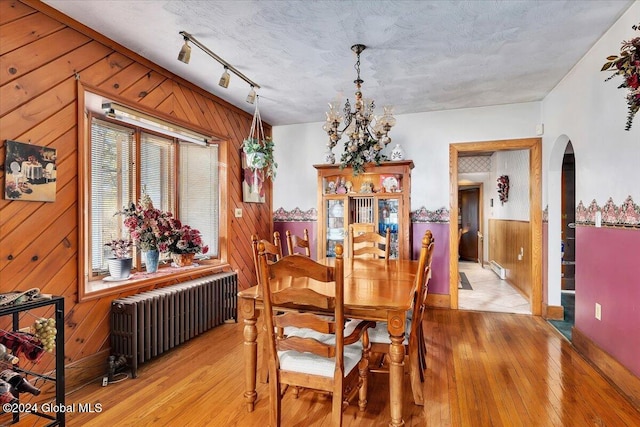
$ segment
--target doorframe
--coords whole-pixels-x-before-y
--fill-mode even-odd
[[[450,277],[450,309],[458,309],[458,257],[453,250],[457,251],[458,233],[457,217],[451,219],[451,213],[457,216],[458,210],[458,161],[459,153],[480,153],[498,151],[529,150],[529,160],[530,238],[531,269],[530,273],[531,283],[531,293],[529,302],[532,314],[539,317],[542,313],[542,159],[542,138],[524,138],[519,139],[458,143],[449,144],[450,158],[450,174],[449,178],[450,186],[449,257]]]

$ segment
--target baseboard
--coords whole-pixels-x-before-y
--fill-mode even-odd
[[[572,342],[575,348],[591,363],[640,411],[640,378],[636,376],[624,366],[602,349],[595,343],[574,326],[572,332]]]
[[[107,349],[84,358],[65,366],[65,385],[66,390],[73,390],[78,387],[82,386],[107,374],[107,359],[110,354],[110,349]]]
[[[426,304],[428,307],[443,308],[450,308],[450,295],[446,294],[434,294],[428,293],[427,296]]]
[[[543,318],[550,320],[564,320],[564,306],[550,306],[546,304],[543,304]]]

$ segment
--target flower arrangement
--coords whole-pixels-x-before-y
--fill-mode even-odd
[[[630,131],[635,114],[640,110],[640,37],[636,37],[628,41],[623,41],[620,52],[620,56],[612,55],[607,57],[607,61],[603,66],[601,71],[614,70],[614,73],[604,81],[610,80],[617,75],[623,76],[624,80],[617,88],[629,88],[629,93],[627,94],[628,114],[625,130]],[[640,31],[640,24],[631,26],[633,29]]]
[[[143,251],[159,250],[159,252],[166,252],[170,243],[175,221],[171,213],[162,211],[153,207],[151,198],[144,193],[137,205],[133,203],[128,207],[115,214],[125,215],[124,223],[128,230],[134,244]]]
[[[509,177],[506,175],[501,175],[497,180],[497,187],[499,198],[502,204],[503,204],[508,201],[509,185]]]
[[[206,254],[209,250],[208,246],[203,244],[202,236],[200,230],[194,229],[187,225],[182,225],[179,220],[175,219],[174,224],[175,228],[173,228],[170,238],[170,242],[168,246],[168,251],[175,254],[198,253]]]
[[[273,156],[274,144],[270,136],[261,140],[253,137],[249,137],[243,141],[242,150],[246,154],[248,166],[253,169],[264,169],[267,178],[275,179],[276,175],[276,170],[278,165],[275,161]]]
[[[125,259],[131,257],[131,252],[133,244],[132,240],[126,239],[115,239],[111,241],[104,244],[110,248],[113,256],[117,259]]]

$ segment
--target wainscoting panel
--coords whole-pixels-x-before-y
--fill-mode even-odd
[[[495,261],[506,269],[506,280],[518,289],[525,295],[527,299],[531,299],[532,285],[530,274],[531,270],[530,236],[529,229],[531,224],[527,221],[503,220],[489,219],[489,261]]]

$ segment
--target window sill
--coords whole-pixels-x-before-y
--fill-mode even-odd
[[[79,302],[87,301],[111,295],[133,294],[135,290],[149,290],[161,286],[180,282],[213,274],[231,270],[230,264],[218,262],[182,267],[160,267],[156,273],[148,273],[144,271],[133,273],[128,280],[116,281],[94,280],[85,283],[85,292],[79,296]]]

